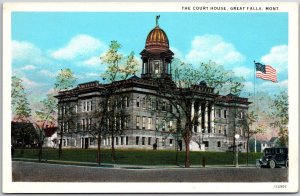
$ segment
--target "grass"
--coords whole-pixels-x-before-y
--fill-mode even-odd
[[[121,150],[116,150],[116,157],[115,164],[142,165],[175,165],[176,161],[175,162],[176,151],[163,151],[143,150],[123,149]],[[190,152],[190,157],[191,165],[201,165],[204,157],[205,159],[206,165],[233,165],[233,152]],[[63,149],[62,156],[60,160],[66,161],[83,162],[87,162],[96,163],[97,159],[97,149]],[[21,154],[20,148],[15,150],[14,158],[21,158],[38,159],[38,149],[24,149],[24,154]],[[59,160],[58,155],[58,149],[51,149],[43,149],[43,159],[50,160]],[[111,158],[111,152],[107,149],[103,149],[101,152],[101,163],[112,163]],[[255,160],[261,157],[261,153],[249,153],[249,164],[255,164]],[[246,164],[246,153],[239,153],[239,164]],[[178,162],[182,165],[184,164],[184,158],[185,154],[182,150],[179,154]]]

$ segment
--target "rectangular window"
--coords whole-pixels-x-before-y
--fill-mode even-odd
[[[205,145],[205,147],[209,147],[209,142],[207,141],[203,141],[203,142]]]
[[[221,118],[221,109],[217,109],[216,111],[217,113],[217,117],[220,118]]]
[[[217,147],[221,147],[221,142],[219,140],[217,143]]]
[[[162,111],[166,111],[166,102],[164,100],[162,103]]]
[[[153,138],[149,137],[148,138],[148,145],[151,145],[151,139]]]
[[[121,145],[125,144],[124,143],[124,138],[125,137],[121,136]]]
[[[140,107],[140,99],[141,98],[137,97],[136,102],[136,107]]]
[[[140,116],[136,116],[136,128],[139,129],[140,127]]]
[[[82,119],[82,125],[81,123],[82,129],[83,130],[85,130],[85,119]]]
[[[145,145],[145,137],[142,137],[142,145]]]
[[[117,137],[115,137],[116,141],[116,145],[119,145],[119,138]]]
[[[142,129],[145,129],[146,125],[146,117],[144,115],[142,118]]]
[[[173,144],[173,139],[170,139],[169,142],[170,146],[174,145]]]
[[[93,109],[93,101],[89,102],[91,103],[90,106],[91,112]]]
[[[143,109],[146,109],[146,100],[145,96],[142,100],[142,105]]]
[[[148,129],[152,129],[152,118],[150,117],[148,117]]]
[[[218,126],[219,130],[219,134],[221,134],[221,130],[222,132],[221,127],[222,129],[221,125]]]
[[[224,128],[224,135],[227,135],[227,129],[226,131],[227,127],[225,125]]]
[[[173,112],[173,108],[172,104],[169,104],[169,108],[171,113]]]
[[[162,122],[162,130],[165,131],[166,127],[166,121],[164,119]]]
[[[173,121],[171,119],[169,123],[169,128],[172,129],[173,129]]]
[[[136,140],[136,145],[139,145],[139,137],[137,135]]]
[[[129,140],[128,136],[126,136],[125,141],[126,145],[128,145],[129,144]]]
[[[227,118],[227,110],[224,110],[224,118]]]
[[[87,103],[87,110],[85,111],[89,111],[90,106],[90,102],[88,100]]]
[[[155,126],[158,131],[159,127],[159,118],[156,118],[155,125]]]

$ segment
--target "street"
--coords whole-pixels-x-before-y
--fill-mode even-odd
[[[142,169],[114,168],[92,167],[83,166],[65,165],[41,163],[14,161],[12,163],[12,169],[13,181],[18,182],[288,182],[288,169],[284,168],[266,169],[251,167],[239,167],[241,168],[227,167],[224,168],[220,167],[194,168],[164,168]]]

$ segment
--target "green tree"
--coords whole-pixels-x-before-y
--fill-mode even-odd
[[[210,61],[206,63],[201,63],[195,66],[194,65],[183,62],[179,59],[174,59],[172,64],[173,66],[172,74],[173,74],[176,84],[181,87],[189,87],[194,84],[198,84],[202,81],[205,81],[207,85],[215,89],[215,93],[220,94],[228,94],[230,93],[236,95],[240,94],[244,86],[243,82],[245,81],[243,77],[239,77],[235,75],[233,71],[223,69],[223,66]]]
[[[50,122],[54,124],[55,124],[56,120],[57,108],[57,100],[54,96],[53,94],[47,94],[47,97],[41,101],[42,107],[38,110],[35,112],[37,121],[42,122],[42,124],[38,123],[35,123],[35,127],[39,133],[39,154],[38,156],[39,158],[40,163],[42,159],[43,142],[44,144],[45,135],[45,131],[44,131],[48,123]]]
[[[77,79],[71,69],[67,68],[65,69],[61,69],[61,70],[56,77],[56,81],[54,85],[54,89],[60,91],[65,90],[69,90],[67,89],[73,88],[76,83]]]
[[[243,87],[243,78],[236,77],[233,72],[224,70],[222,66],[216,64],[210,61],[207,63],[202,63],[198,66],[194,66],[190,64],[184,62],[179,59],[174,59],[172,63],[173,67],[172,71],[173,79],[178,87],[176,88],[168,86],[163,82],[158,81],[159,91],[158,93],[163,96],[175,107],[179,117],[185,119],[184,125],[177,130],[181,130],[181,135],[184,141],[185,145],[185,167],[190,167],[190,151],[189,147],[193,133],[192,129],[194,125],[197,125],[198,121],[198,115],[193,115],[191,110],[193,103],[197,100],[197,96],[189,90],[193,87],[192,86],[204,81],[210,87],[214,88],[217,93],[231,93],[236,95],[240,94]]]
[[[116,40],[112,40],[109,46],[109,49],[105,52],[103,56],[100,56],[101,63],[107,67],[105,72],[101,76],[103,80],[107,83],[111,83],[112,84],[107,86],[102,92],[102,98],[99,104],[99,109],[95,110],[94,115],[96,117],[98,124],[94,126],[94,131],[96,131],[97,139],[97,159],[98,165],[101,165],[101,157],[100,159],[101,151],[101,137],[107,135],[111,135],[112,137],[120,131],[115,121],[115,117],[121,118],[125,118],[126,114],[122,112],[118,112],[114,109],[108,110],[109,107],[116,108],[115,102],[116,98],[115,99],[114,94],[118,89],[112,83],[119,80],[125,80],[132,75],[136,75],[138,65],[138,61],[134,57],[134,52],[131,52],[128,56],[124,57],[119,51],[122,46]],[[115,160],[114,142],[112,142],[112,160]]]
[[[275,126],[279,127],[279,137],[280,145],[283,146],[288,146],[288,123],[289,119],[288,110],[289,105],[288,102],[288,95],[286,91],[282,91],[277,95],[275,95],[273,103],[274,110],[273,115],[276,117]]]
[[[28,101],[26,92],[21,79],[16,76],[14,76],[10,79],[12,79],[12,87],[11,92],[12,104],[12,108],[15,115],[15,117],[17,120],[26,121],[31,115],[31,110],[30,105]]]
[[[77,81],[77,79],[71,69],[67,68],[65,69],[61,69],[61,70],[56,77],[56,81],[54,85],[54,89],[58,91],[58,92],[68,90],[74,87]],[[62,109],[61,118],[59,122],[58,121],[60,132],[59,154],[59,158],[61,158],[62,152],[62,146],[63,138],[64,126],[63,126],[66,119],[69,120],[70,116],[70,110],[72,110],[66,102],[62,102],[60,105],[60,106]]]
[[[11,77],[12,81],[11,95],[12,101],[12,110],[14,115],[14,119],[17,121],[22,122],[29,122],[30,120],[31,114],[31,110],[30,105],[28,101],[24,86],[21,79],[16,76]],[[23,155],[24,151],[24,147],[25,135],[27,138],[27,129],[23,128],[25,129],[18,129],[20,130],[18,135],[22,137],[22,150],[21,152]],[[11,132],[12,136],[15,134]]]

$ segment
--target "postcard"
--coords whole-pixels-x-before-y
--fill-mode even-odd
[[[299,180],[298,175],[298,140],[299,38],[298,4],[273,2],[253,3],[155,2],[109,2],[25,3],[4,3],[3,8],[3,163],[3,193],[228,193],[298,193]]]

